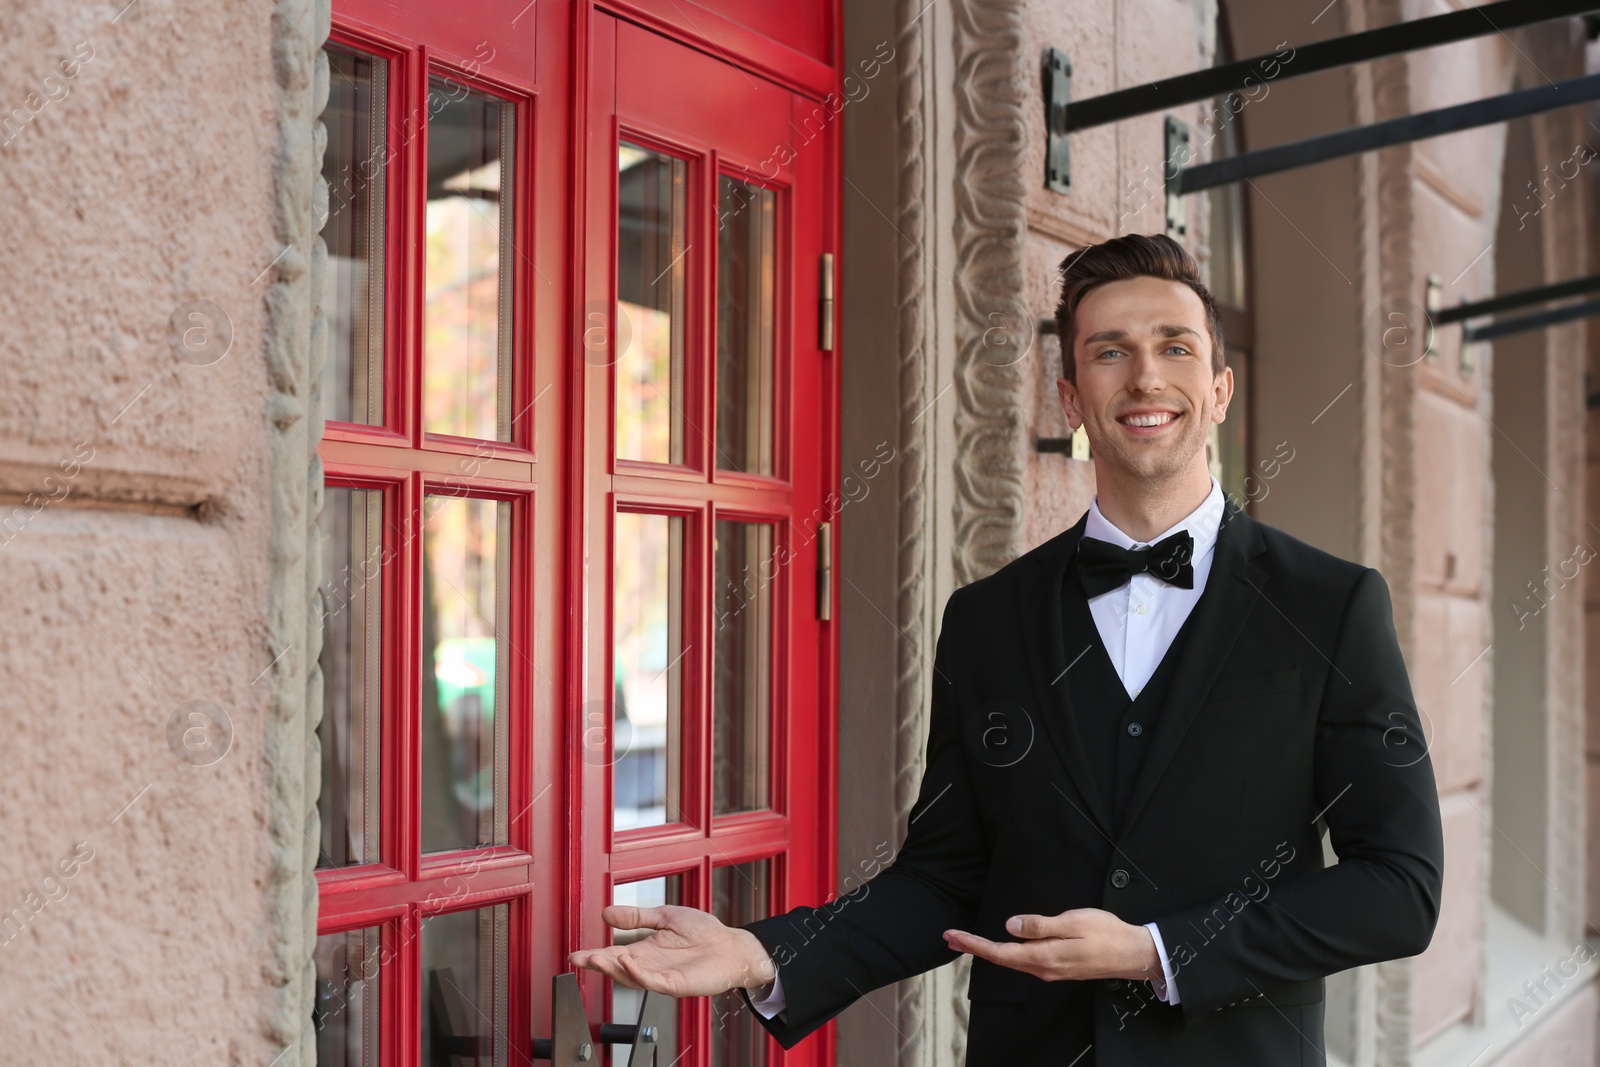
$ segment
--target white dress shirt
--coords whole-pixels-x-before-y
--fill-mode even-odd
[[[1225,500],[1219,482],[1212,476],[1210,494],[1184,519],[1145,543],[1136,541],[1105,519],[1098,506],[1098,496],[1092,499],[1083,534],[1125,548],[1145,547],[1184,529],[1193,538],[1193,587],[1187,590],[1164,582],[1147,572],[1134,575],[1129,583],[1089,599],[1088,605],[1108,657],[1132,700],[1148,682],[1202,593],[1211,568]],[[1157,997],[1167,1004],[1179,1004],[1174,975],[1156,922],[1144,924],[1153,937],[1162,966],[1162,978],[1151,981]],[[751,1003],[764,1017],[771,1018],[786,1007],[780,978],[775,976],[773,988],[767,997]]]

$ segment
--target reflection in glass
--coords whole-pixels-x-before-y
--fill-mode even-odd
[[[500,904],[489,908],[431,916],[421,921],[421,1064],[425,1067],[502,1067],[507,1061],[509,904]]]
[[[382,581],[383,496],[381,491],[327,487],[318,524],[322,550],[322,576],[319,601],[322,644],[319,661],[323,684],[323,713],[317,731],[321,752],[321,789],[318,800],[321,829],[319,868],[374,863],[380,860]]]
[[[619,146],[616,318],[610,356],[615,362],[615,453],[620,458],[666,463],[685,463],[683,437],[686,252],[686,162],[623,141]]]
[[[314,957],[317,978],[312,1020],[317,1046],[318,1067],[378,1067],[380,1048],[380,997],[381,927],[371,927],[317,937]]]
[[[717,814],[768,807],[772,582],[775,578],[771,525],[721,520],[717,521],[714,554],[715,606],[713,688],[713,811]]]
[[[614,716],[613,753],[614,829],[680,821],[678,780],[681,683],[682,637],[683,518],[674,516],[619,512],[614,516],[613,605]]]
[[[767,1034],[736,989],[712,997],[711,1060],[713,1067],[763,1067],[766,1063]],[[770,859],[762,859],[714,869],[712,873],[712,913],[727,926],[740,926],[769,916]]]
[[[321,231],[327,247],[331,293],[329,354],[325,367],[324,399],[329,420],[362,424],[383,423],[383,321],[387,63],[381,59],[328,44],[325,49],[330,65],[329,100],[323,117],[328,139],[321,172],[328,185],[328,213]]]
[[[652,907],[668,904],[683,904],[681,876],[673,875],[643,881],[620,884],[614,887],[613,904]],[[610,1020],[629,1024],[637,1019],[642,1005],[643,991],[610,982]],[[677,1056],[676,1017],[672,1029],[658,1039],[657,1063],[663,1065],[673,1063]],[[653,931],[642,930],[613,930],[613,944],[622,945],[648,937]],[[611,1067],[626,1067],[632,1045],[612,1045]]]
[[[515,189],[511,163],[514,156],[514,107],[509,103],[472,90],[452,79],[434,77],[430,82],[427,146],[428,163],[426,220],[423,413],[426,432],[490,440],[509,440],[511,419],[512,285],[511,191]]]
[[[773,353],[775,270],[775,194],[769,189],[723,175],[719,181],[717,328],[717,467],[751,473],[772,474]]]
[[[422,688],[421,759],[421,843],[424,853],[506,843],[507,742],[510,557],[511,504],[507,502],[440,495],[425,498],[422,638],[424,649]]]

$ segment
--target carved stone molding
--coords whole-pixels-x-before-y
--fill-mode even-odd
[[[1023,448],[1022,371],[1007,338],[1028,327],[1029,309],[1024,301],[1023,248],[1027,231],[1024,173],[1026,79],[1022,72],[1026,36],[1019,0],[957,0],[951,6],[954,29],[954,232],[957,260],[954,284],[956,303],[956,426],[954,571],[958,587],[985,576],[1015,558],[1023,525]]]
[[[276,238],[286,249],[274,263],[265,300],[268,320],[267,369],[272,417],[270,472],[271,507],[269,640],[273,649],[285,649],[271,675],[270,717],[266,729],[272,870],[267,892],[272,998],[269,1032],[283,1050],[274,1067],[309,1067],[316,1062],[315,1036],[310,1025],[315,985],[314,952],[317,919],[316,842],[320,837],[316,804],[320,781],[316,729],[321,712],[320,629],[316,607],[321,572],[316,523],[323,496],[322,468],[314,443],[322,435],[321,379],[328,338],[326,248],[319,234],[329,194],[320,172],[327,136],[320,118],[329,96],[329,66],[320,46],[330,33],[330,0],[283,0],[272,14],[272,45],[278,89],[278,140],[272,160]]]
[[[1415,567],[1416,545],[1416,367],[1392,365],[1379,359],[1363,328],[1360,335],[1366,348],[1360,363],[1368,413],[1363,426],[1377,440],[1360,451],[1362,465],[1378,464],[1378,471],[1364,470],[1358,481],[1364,497],[1376,491],[1377,499],[1361,499],[1359,506],[1365,522],[1376,520],[1377,530],[1366,532],[1360,541],[1377,552],[1369,562],[1381,569],[1390,587],[1395,627],[1406,660],[1417,662]],[[1357,267],[1364,273],[1375,269],[1377,301],[1415,300],[1418,291],[1413,251],[1415,221],[1413,146],[1406,144],[1374,152],[1371,164],[1376,173],[1368,195],[1358,197],[1360,246]],[[1413,1026],[1412,967],[1410,961],[1390,961],[1371,968],[1374,1010],[1371,1047],[1378,1067],[1402,1067],[1410,1063]],[[1371,63],[1367,101],[1356,100],[1355,113],[1370,123],[1411,113],[1408,60],[1402,55]],[[1362,26],[1348,26],[1345,32],[1405,22],[1400,0],[1367,0]],[[1363,323],[1371,321],[1372,307],[1362,307]],[[1351,85],[1359,95],[1363,81],[1355,79]]]
[[[897,826],[907,826],[920,786],[925,728],[925,694],[924,602],[927,595],[927,475],[924,430],[914,421],[927,408],[928,316],[924,264],[927,130],[923,36],[928,28],[919,18],[926,10],[921,0],[898,0],[895,13],[897,76],[897,228],[900,238],[897,259],[898,379],[898,481],[896,623],[902,638],[897,644],[893,800]],[[899,1059],[908,1067],[924,1059],[918,1036],[924,1032],[927,980],[916,979],[899,983],[895,1024],[900,1034],[913,1037],[899,1046]]]

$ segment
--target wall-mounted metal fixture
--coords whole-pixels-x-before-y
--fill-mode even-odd
[[[1188,163],[1190,159],[1190,131],[1188,125],[1174,116],[1166,115],[1164,123],[1164,171],[1169,177],[1166,185],[1165,206],[1165,234],[1181,243],[1186,233],[1186,225],[1182,195],[1171,180],[1170,176]]]
[[[1054,48],[1046,51],[1043,84],[1047,115],[1047,188],[1064,193],[1071,187],[1067,139],[1072,132],[1173,108],[1249,88],[1252,78],[1260,84],[1507,31],[1514,28],[1595,11],[1595,0],[1502,0],[1300,46],[1279,45],[1279,51],[1085,99],[1069,105],[1070,61]],[[1171,115],[1166,130],[1167,232],[1175,237],[1185,232],[1178,197],[1267,174],[1600,99],[1600,75],[1591,75],[1246,153],[1196,166],[1176,166]]]
[[[1069,142],[1067,120],[1070,95],[1072,70],[1070,61],[1064,52],[1054,48],[1047,48],[1044,53],[1042,80],[1045,100],[1047,148],[1045,155],[1047,188],[1058,193],[1070,192]]]
[[[1490,323],[1473,323],[1469,320],[1574,296],[1600,291],[1600,273],[1544,285],[1471,302],[1465,302],[1435,311],[1429,308],[1429,317],[1434,327],[1463,323],[1462,349],[1473,343],[1600,315],[1600,298],[1582,301]],[[1471,369],[1469,363],[1462,369]]]

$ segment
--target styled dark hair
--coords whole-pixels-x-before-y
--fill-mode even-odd
[[[1180,244],[1164,234],[1126,234],[1082,249],[1069,255],[1061,264],[1062,289],[1055,316],[1061,348],[1064,378],[1076,385],[1076,372],[1074,352],[1077,308],[1088,292],[1105,283],[1145,276],[1179,282],[1188,286],[1199,296],[1206,310],[1208,330],[1212,346],[1213,374],[1219,374],[1226,366],[1222,323],[1214,298],[1199,276],[1198,264]]]

